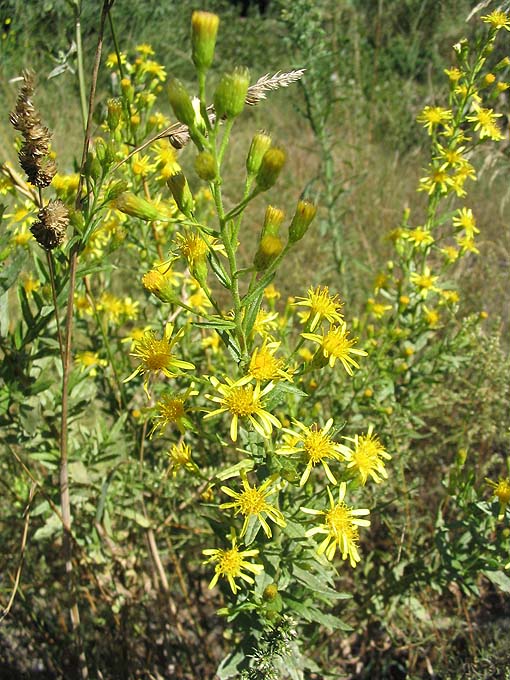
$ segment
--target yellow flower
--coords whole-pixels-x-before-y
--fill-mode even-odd
[[[446,303],[455,304],[459,302],[460,298],[458,292],[454,290],[441,290],[440,293],[443,299]]]
[[[144,74],[148,74],[156,78],[161,81],[165,80],[167,76],[164,66],[153,60],[145,60],[141,65],[141,72]]]
[[[255,348],[250,361],[248,372],[255,379],[262,382],[271,381],[269,380],[277,381],[282,379],[292,381],[292,375],[284,370],[285,362],[281,359],[276,359],[275,354],[281,343],[279,342],[270,342],[264,340],[262,347]]]
[[[253,377],[249,375],[234,382],[227,376],[223,384],[214,377],[209,378],[212,384],[221,396],[205,395],[211,400],[220,404],[220,408],[206,414],[204,418],[207,419],[226,412],[232,415],[230,434],[232,441],[237,442],[239,419],[247,419],[255,430],[264,438],[270,438],[274,426],[278,428],[282,426],[279,420],[264,408],[264,398],[274,387],[274,383],[269,383],[261,392],[260,383],[256,382],[255,389],[250,383]]]
[[[502,28],[507,29],[505,30],[510,31],[510,20],[508,16],[504,11],[496,10],[485,16],[481,18],[483,22],[488,23],[496,30],[500,30]]]
[[[456,240],[458,245],[461,249],[462,254],[469,252],[476,254],[478,254],[481,252],[476,248],[474,238],[467,235],[457,235]]]
[[[430,175],[420,179],[419,191],[426,191],[430,195],[434,193],[437,189],[441,193],[448,193],[448,192],[452,185],[452,177],[441,167],[430,166]]]
[[[356,341],[347,337],[349,333],[346,329],[345,322],[337,326],[331,326],[329,330],[321,336],[316,334],[306,333],[300,334],[305,338],[321,345],[317,353],[321,352],[331,367],[334,367],[336,360],[339,360],[349,375],[353,375],[352,366],[359,369],[359,364],[349,355],[352,354],[363,356],[368,356],[365,351],[353,347]]]
[[[132,350],[137,342],[141,341],[145,334],[150,330],[150,326],[146,326],[144,327],[135,327],[131,330],[129,334],[125,336],[121,339],[121,343],[130,343],[130,349]],[[87,313],[92,314],[92,309],[89,313],[87,310]]]
[[[143,43],[144,44],[140,44],[135,47],[136,52],[145,56],[151,56],[155,54],[155,53],[153,49],[149,44]]]
[[[470,208],[465,208],[466,207],[457,210],[457,215],[453,217],[452,221],[454,226],[465,230],[466,236],[470,238],[474,238],[474,235],[479,233],[479,230],[476,226],[476,221]]]
[[[461,78],[463,74],[462,73],[459,69],[454,67],[455,68],[448,69],[444,69],[444,73],[447,75],[451,82],[457,82]]]
[[[227,579],[233,593],[236,594],[240,588],[235,581],[236,578],[240,578],[250,584],[254,584],[254,578],[243,572],[248,571],[255,575],[260,574],[264,569],[262,565],[249,562],[245,558],[257,556],[259,552],[258,549],[251,549],[242,551],[238,549],[236,538],[234,533],[231,534],[231,548],[225,550],[219,549],[209,549],[203,550],[203,554],[210,557],[203,563],[206,564],[216,561],[215,573],[209,585],[209,589],[213,589],[221,576]]]
[[[430,327],[434,328],[438,326],[440,321],[440,315],[436,310],[427,308],[425,304],[423,307],[424,316],[425,320]]]
[[[420,289],[422,298],[426,298],[429,291],[436,291],[438,290],[435,284],[439,276],[433,276],[428,266],[424,268],[422,275],[417,272],[411,273],[410,279],[412,283],[416,285]]]
[[[280,298],[281,296],[280,292],[277,290],[275,286],[271,283],[265,288],[264,293],[264,297],[269,301],[276,300]]]
[[[303,316],[302,322],[306,323],[309,322],[309,330],[312,331],[317,327],[321,320],[325,319],[331,323],[341,323],[343,320],[343,316],[340,311],[343,305],[337,295],[330,296],[328,287],[323,287],[317,286],[315,290],[311,287],[308,291],[308,298],[297,297],[298,301],[294,303],[294,306],[310,307],[310,312]]]
[[[22,285],[28,297],[32,297],[33,292],[37,292],[40,288],[41,284],[40,280],[33,277],[32,274],[27,274],[29,275],[24,276],[22,281]]]
[[[372,315],[379,319],[388,311],[392,309],[392,305],[385,305],[381,303],[376,302],[373,298],[369,298],[367,301],[370,311]]]
[[[501,520],[505,517],[506,509],[510,501],[510,478],[504,478],[500,477],[497,483],[487,478],[486,477],[486,482],[494,489],[493,494],[498,500],[500,504],[498,519]]]
[[[345,439],[354,443],[354,450],[347,447],[342,447],[342,451],[348,463],[347,468],[355,468],[361,479],[362,485],[365,485],[370,475],[375,483],[380,483],[384,477],[386,480],[388,476],[383,459],[390,460],[391,456],[386,452],[377,435],[373,435],[373,425],[370,425],[366,435],[355,435],[354,438],[349,437],[345,437]]]
[[[119,63],[118,57],[116,53],[112,53],[107,56],[106,62],[106,66],[111,69],[118,67]],[[119,52],[120,60],[120,64],[126,64],[127,60],[127,55],[123,52]]]
[[[81,367],[81,372],[88,370],[89,375],[93,377],[97,375],[96,367],[104,367],[108,365],[108,362],[105,360],[100,358],[98,354],[91,351],[84,351],[76,353],[75,359],[76,363]]]
[[[459,255],[459,251],[454,245],[450,245],[444,247],[441,251],[444,256],[449,263],[454,263],[458,259]]]
[[[139,156],[137,153],[132,160],[132,169],[134,174],[143,177],[145,177],[154,171],[155,167],[154,165],[150,163],[150,160],[148,156]]]
[[[220,505],[221,509],[234,508],[236,517],[239,514],[244,515],[244,521],[240,536],[243,537],[247,530],[249,522],[252,517],[256,517],[260,523],[267,537],[271,539],[272,533],[271,529],[264,516],[265,515],[273,522],[282,527],[286,527],[286,522],[281,511],[267,501],[268,497],[276,493],[280,490],[278,486],[270,488],[278,475],[274,475],[265,480],[258,488],[255,486],[251,487],[247,478],[246,471],[242,470],[241,477],[244,491],[236,492],[225,486],[220,487],[223,492],[235,500]]]
[[[170,460],[169,463],[169,468],[172,472],[172,476],[176,477],[178,471],[183,468],[191,472],[195,472],[199,469],[192,459],[192,452],[190,446],[181,441],[177,444],[173,444],[167,454]]]
[[[434,243],[434,239],[431,233],[419,227],[416,228],[405,233],[405,238],[418,248],[427,246]]]
[[[268,312],[261,308],[257,314],[257,316],[253,326],[252,333],[260,335],[263,338],[271,338],[270,332],[278,328],[278,312]]]
[[[426,106],[417,118],[418,123],[423,123],[425,128],[431,133],[439,125],[443,125],[452,119],[452,111],[441,107],[436,107]]]
[[[139,374],[145,375],[144,388],[148,395],[147,385],[151,373],[163,372],[167,377],[172,378],[179,374],[181,370],[190,370],[195,368],[194,364],[176,358],[172,351],[174,346],[184,334],[184,330],[180,329],[176,335],[172,338],[173,328],[173,324],[167,324],[163,338],[157,339],[153,331],[147,331],[140,341],[136,342],[134,349],[131,355],[141,359],[141,363],[124,382],[128,382]]]
[[[346,482],[341,482],[339,486],[338,502],[335,503],[329,487],[327,488],[330,504],[330,510],[324,511],[301,507],[302,511],[308,514],[318,516],[324,516],[324,523],[307,531],[305,535],[309,537],[318,534],[326,534],[326,537],[319,546],[317,551],[319,555],[324,554],[328,560],[332,561],[337,549],[340,551],[343,560],[349,559],[351,565],[354,569],[360,560],[358,549],[359,537],[358,526],[370,526],[370,520],[361,518],[371,512],[367,509],[354,509],[348,506],[344,501],[346,490]]]
[[[503,135],[496,123],[496,118],[501,117],[503,114],[496,113],[491,109],[477,107],[474,114],[467,117],[467,120],[475,123],[474,130],[479,132],[480,139],[489,138],[495,141],[503,139]]]
[[[284,445],[277,449],[276,453],[282,455],[298,454],[306,460],[306,467],[300,481],[300,486],[304,485],[308,479],[313,468],[320,463],[323,467],[327,477],[332,484],[336,484],[337,482],[328,464],[327,459],[343,460],[342,447],[339,443],[333,441],[328,433],[331,429],[334,419],[330,418],[322,429],[316,423],[309,427],[298,421],[293,421],[299,430],[284,429]]]
[[[153,434],[159,430],[159,435],[162,436],[169,425],[175,424],[182,435],[188,429],[192,429],[192,424],[188,417],[184,402],[191,396],[199,393],[192,390],[191,386],[182,396],[175,396],[171,394],[165,394],[161,396],[156,403],[154,409],[157,413],[153,417],[154,423],[149,435],[151,439]]]

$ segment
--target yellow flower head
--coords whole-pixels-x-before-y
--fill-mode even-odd
[[[192,459],[192,452],[190,446],[181,441],[177,444],[173,444],[167,454],[170,460],[169,463],[169,468],[172,472],[173,477],[176,477],[178,471],[182,468],[192,472],[198,471],[198,468]]]
[[[333,440],[329,434],[334,420],[330,418],[322,429],[315,423],[310,428],[299,421],[295,421],[298,430],[285,429],[284,441],[286,443],[275,452],[281,455],[299,454],[306,460],[306,467],[300,481],[300,486],[304,485],[307,481],[313,468],[320,463],[323,467],[327,477],[332,484],[336,484],[337,482],[328,464],[327,459],[337,460],[343,460],[342,446]]]
[[[253,549],[241,551],[238,547],[236,538],[234,532],[231,535],[231,547],[225,550],[219,549],[209,549],[203,550],[203,554],[210,557],[203,563],[206,564],[216,561],[215,573],[209,585],[209,589],[214,588],[220,577],[226,578],[234,595],[240,589],[234,579],[239,578],[250,584],[254,583],[254,578],[244,572],[248,571],[255,575],[260,574],[264,569],[262,565],[248,562],[246,558],[255,556],[259,553],[258,549]]]
[[[345,437],[346,440],[353,442],[355,448],[342,447],[342,451],[348,462],[347,468],[353,468],[359,475],[361,479],[362,485],[365,485],[369,476],[373,479],[375,483],[380,483],[384,477],[386,480],[388,476],[385,466],[384,460],[390,460],[391,456],[386,452],[377,435],[373,435],[373,425],[370,425],[365,435],[357,435],[353,438],[349,437]]]
[[[432,276],[429,266],[425,266],[422,274],[415,272],[411,273],[410,279],[412,283],[420,289],[421,295],[423,298],[427,298],[428,292],[438,290],[435,284],[438,279],[438,276]]]
[[[452,110],[436,106],[437,107],[426,106],[417,118],[418,123],[423,123],[424,127],[428,130],[430,134],[434,131],[437,126],[443,125],[452,119]]]
[[[76,363],[81,367],[81,373],[88,369],[88,374],[93,377],[97,375],[97,368],[107,367],[108,363],[106,360],[100,358],[98,354],[91,351],[84,351],[76,353],[75,359]]]
[[[317,551],[319,555],[324,554],[331,562],[338,548],[343,560],[349,559],[351,565],[354,569],[360,560],[358,548],[359,539],[358,526],[370,526],[370,520],[362,518],[371,512],[367,509],[354,509],[348,506],[344,501],[347,486],[345,482],[341,482],[339,488],[338,501],[335,502],[329,488],[327,488],[330,504],[329,510],[323,511],[302,507],[301,510],[307,514],[324,517],[324,523],[305,532],[308,537],[318,534],[326,534],[325,538],[319,546]]]
[[[209,378],[212,384],[220,395],[206,395],[206,397],[219,404],[220,408],[206,414],[205,419],[227,412],[232,415],[230,434],[232,441],[237,442],[239,419],[247,420],[262,437],[267,438],[271,436],[273,427],[281,428],[281,423],[277,418],[264,408],[264,397],[274,388],[274,384],[270,383],[261,391],[259,382],[253,387],[250,383],[253,377],[249,375],[234,382],[228,376],[223,384],[214,377]]]
[[[497,483],[487,478],[486,481],[493,489],[493,494],[498,500],[500,504],[500,509],[498,518],[499,520],[503,519],[508,505],[510,502],[510,478],[504,478],[500,477]]]
[[[250,361],[248,372],[254,379],[262,382],[283,380],[288,380],[292,381],[292,375],[284,370],[285,363],[283,359],[276,359],[275,354],[281,344],[278,342],[269,342],[265,340],[262,346],[255,348]]]
[[[192,429],[192,424],[188,417],[188,413],[184,403],[190,395],[195,395],[198,393],[190,388],[185,394],[177,396],[172,394],[165,394],[161,396],[156,403],[154,409],[156,413],[153,418],[154,422],[153,426],[148,437],[152,437],[155,432],[159,431],[160,436],[163,435],[167,427],[175,424],[182,435],[188,429]]]
[[[135,343],[134,349],[131,355],[141,359],[141,363],[124,382],[127,382],[139,374],[145,375],[144,386],[145,391],[148,393],[147,388],[149,378],[152,373],[163,372],[166,376],[171,378],[176,376],[182,370],[188,370],[196,368],[192,363],[176,358],[172,349],[185,332],[182,328],[172,339],[173,328],[173,324],[167,324],[163,338],[159,339],[156,338],[154,331],[149,331],[145,332],[141,340]]]
[[[507,14],[507,13],[499,10],[495,10],[489,14],[482,17],[482,21],[491,25],[495,30],[499,30],[503,28],[510,32],[510,19]]]
[[[501,117],[503,114],[496,113],[491,109],[477,107],[474,114],[467,117],[467,120],[475,123],[474,127],[474,131],[479,133],[480,139],[489,138],[495,141],[503,139],[503,135],[496,123],[496,118]]]
[[[241,475],[243,487],[243,491],[239,492],[234,491],[228,487],[222,485],[221,490],[235,500],[219,505],[223,509],[233,508],[235,516],[239,514],[244,515],[244,521],[240,536],[243,537],[247,530],[249,522],[252,517],[256,517],[260,523],[267,537],[270,538],[272,535],[271,529],[264,516],[265,514],[271,521],[284,528],[286,524],[283,514],[273,505],[271,505],[266,499],[279,491],[279,486],[270,488],[278,475],[274,475],[265,480],[259,487],[255,486],[251,487],[247,478],[246,471],[242,470]]]
[[[315,289],[311,288],[308,291],[308,296],[304,298],[297,297],[298,301],[293,304],[297,306],[309,307],[311,311],[303,316],[302,323],[309,323],[309,330],[312,331],[317,327],[321,320],[325,319],[331,323],[340,323],[344,320],[341,311],[343,304],[337,295],[330,296],[328,287],[323,287],[317,286]]]
[[[336,361],[339,360],[349,375],[353,375],[352,366],[359,369],[359,364],[349,355],[368,356],[365,351],[353,347],[356,341],[348,337],[349,333],[346,328],[345,322],[337,326],[331,326],[329,330],[321,335],[308,333],[301,333],[302,337],[320,345],[318,352],[320,351],[331,367],[334,367]]]
[[[468,237],[473,239],[474,235],[479,233],[479,230],[476,226],[476,221],[471,208],[465,208],[458,209],[456,216],[454,216],[452,221],[454,226],[465,230],[467,238]]]

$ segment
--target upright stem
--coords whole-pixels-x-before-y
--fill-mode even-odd
[[[85,81],[84,74],[83,55],[83,51],[81,33],[81,0],[75,3],[75,30],[77,53],[77,60],[80,100],[83,130],[85,130],[87,121],[87,105]]]
[[[69,383],[72,361],[72,340],[74,297],[78,257],[80,244],[76,243],[72,248],[70,255],[69,274],[69,285],[65,329],[65,339],[62,384],[62,399],[60,445],[60,497],[64,529],[63,548],[70,600],[70,616],[79,658],[79,673],[82,680],[90,678],[81,636],[80,623],[80,616],[73,573],[72,553],[73,546],[71,532],[72,519],[69,486],[68,453],[68,429]],[[86,123],[80,174],[76,197],[76,209],[81,210],[81,197],[84,180],[84,171],[90,140],[96,86],[101,54],[105,21],[114,0],[104,0],[102,10],[88,105],[88,112],[85,117]],[[80,91],[84,90],[83,69],[79,71]],[[77,5],[76,17],[77,35],[79,31],[79,9]]]

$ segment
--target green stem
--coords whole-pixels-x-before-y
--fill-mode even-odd
[[[88,112],[87,107],[87,101],[85,79],[84,74],[83,51],[81,32],[81,2],[74,4],[75,10],[75,31],[77,54],[77,63],[80,98],[80,104],[82,120],[82,125],[84,130],[86,129]]]

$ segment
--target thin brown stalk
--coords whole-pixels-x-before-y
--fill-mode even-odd
[[[71,539],[71,507],[69,490],[68,445],[69,380],[72,362],[71,357],[73,329],[74,297],[78,255],[78,244],[72,248],[70,257],[69,276],[69,288],[66,314],[64,359],[62,383],[62,398],[60,452],[60,491],[62,515],[64,525],[63,550],[70,597],[70,616],[77,645],[79,660],[79,670],[82,680],[88,680],[89,673],[81,636],[80,617],[72,561],[73,543]],[[81,209],[81,195],[85,177],[84,170],[91,139],[92,119],[97,81],[102,50],[105,23],[114,0],[104,0],[102,9],[88,104],[88,114],[81,163],[79,181],[76,197],[76,210]]]
[[[25,519],[20,548],[20,554],[12,591],[8,602],[0,616],[0,624],[9,613],[12,606],[18,590],[24,561],[24,557],[28,533],[30,518],[30,507],[34,498],[37,486],[36,482],[32,484],[27,505],[25,509]]]

